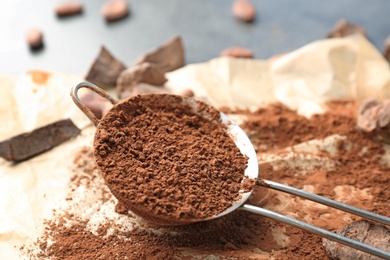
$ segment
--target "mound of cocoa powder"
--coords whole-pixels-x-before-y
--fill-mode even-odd
[[[28,249],[30,259],[126,259],[192,259],[196,257],[200,259],[216,258],[225,259],[329,259],[323,247],[321,237],[309,233],[248,212],[236,211],[220,219],[183,226],[153,229],[140,225],[124,230],[132,225],[124,223],[122,219],[103,218],[96,232],[91,231],[90,222],[95,219],[81,212],[73,203],[69,210],[62,212],[58,211],[55,218],[48,220],[44,226],[45,233],[36,241],[36,248]],[[335,134],[344,135],[354,146],[350,149],[347,141],[337,144],[337,153],[331,154],[324,151],[321,156],[329,158],[336,163],[336,168],[325,167],[305,169],[304,165],[286,165],[277,169],[271,165],[260,161],[260,177],[296,187],[313,186],[313,192],[337,200],[336,186],[344,185],[352,187],[368,194],[364,197],[353,197],[354,191],[348,194],[349,204],[388,216],[390,212],[388,205],[390,190],[385,188],[390,185],[389,165],[382,160],[385,151],[389,152],[389,148],[384,149],[381,143],[374,142],[370,135],[359,131],[356,126],[356,102],[332,102],[325,114],[312,116],[309,120],[279,104],[274,104],[254,112],[224,110],[228,113],[245,116],[245,122],[241,125],[253,142],[259,156],[265,153],[278,155],[284,148],[319,137],[323,138]],[[282,209],[268,204],[273,201],[278,205],[278,198],[274,196],[278,192],[256,186],[248,203],[274,210],[284,214],[293,213],[297,219],[306,221],[310,218],[310,223],[334,231],[360,218],[353,215],[326,208],[311,208],[310,214],[304,210],[308,203],[304,200],[290,201],[289,206]],[[87,189],[95,194],[97,208],[100,212],[102,203],[116,203],[96,168],[91,147],[87,147],[75,156],[75,169],[69,184],[69,202],[79,203],[83,206],[86,199],[79,198],[78,188],[84,194]],[[123,217],[127,219],[135,219],[131,212],[122,209]],[[280,240],[281,236],[278,232],[284,233],[289,239]]]
[[[197,113],[195,113],[194,106],[189,103],[183,102],[182,97],[165,94],[157,95],[139,95],[124,101],[116,106],[102,119],[96,132],[94,142],[96,162],[108,186],[115,197],[128,209],[156,224],[183,224],[198,221],[220,213],[232,206],[233,202],[238,200],[247,163],[247,159],[239,150],[227,132],[227,126],[221,122],[219,112],[203,103],[193,100],[196,104]]]

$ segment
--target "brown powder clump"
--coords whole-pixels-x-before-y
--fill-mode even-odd
[[[356,126],[356,107],[353,102],[345,101],[332,101],[329,105],[329,109],[326,113],[313,115],[310,119],[299,115],[294,111],[279,103],[270,105],[269,107],[259,109],[252,113],[248,111],[230,111],[225,109],[225,111],[235,114],[243,114],[248,115],[248,119],[241,126],[248,136],[258,152],[268,152],[273,150],[291,146],[314,139],[322,139],[334,134],[345,135],[354,139],[359,139],[370,136],[370,135],[359,132]]]
[[[110,234],[109,231],[115,226],[112,224],[103,225],[98,228],[97,232],[93,232],[87,229],[87,223],[76,219],[70,215],[65,215],[56,222],[49,222],[48,225],[51,229],[50,235],[46,233],[47,238],[53,238],[56,242],[52,244],[48,244],[45,240],[38,244],[42,251],[36,256],[40,259],[48,258],[55,256],[55,259],[77,260],[82,259],[144,259],[148,257],[150,259],[171,259],[176,251],[157,236],[144,231],[128,232],[121,233],[121,237],[116,234]],[[77,221],[70,229],[65,223],[70,220]]]
[[[182,97],[164,94],[136,96],[117,105],[101,120],[95,135],[94,145],[96,162],[108,186],[115,197],[127,208],[149,220],[158,224],[181,224],[199,221],[220,213],[231,206],[234,201],[238,200],[245,169],[247,164],[247,158],[242,155],[232,139],[227,133],[227,127],[221,122],[219,112],[200,102],[193,100],[197,110],[195,114],[193,104],[183,102]]]

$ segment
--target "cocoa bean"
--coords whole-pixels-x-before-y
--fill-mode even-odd
[[[43,32],[38,28],[31,28],[27,31],[26,36],[26,40],[31,49],[35,50],[43,47]]]
[[[235,1],[232,8],[233,15],[238,19],[244,22],[249,23],[253,22],[256,16],[256,11],[254,7],[250,1],[248,0],[235,0]]]
[[[238,58],[253,58],[254,56],[253,52],[249,49],[244,48],[240,47],[231,47],[226,49],[221,52],[220,56],[226,56]]]
[[[75,15],[80,14],[83,12],[83,4],[80,2],[66,2],[56,6],[56,7],[54,11],[58,17],[64,17],[71,16]]]
[[[182,91],[181,94],[182,96],[187,97],[193,97],[195,96],[194,92],[190,89],[186,89]]]
[[[105,21],[111,22],[119,20],[124,18],[128,16],[130,9],[128,2],[125,0],[109,0],[102,6],[101,11],[101,15],[107,20]]]

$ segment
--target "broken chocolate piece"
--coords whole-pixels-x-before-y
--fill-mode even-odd
[[[134,96],[142,94],[149,94],[154,93],[159,94],[166,93],[170,93],[170,92],[167,88],[163,87],[159,86],[161,87],[154,86],[146,83],[138,83],[138,84],[134,86],[130,89],[127,89],[118,95],[121,100],[124,99]]]
[[[341,235],[378,248],[386,251],[390,251],[390,229],[383,225],[374,223],[366,220],[359,220],[348,225],[343,228],[339,231],[337,233]],[[330,257],[332,259],[380,259],[380,258],[350,247],[342,245],[338,243],[324,238],[323,243],[326,252]]]
[[[382,108],[379,114],[378,126],[381,128],[384,128],[389,126],[390,120],[390,100],[384,100],[382,104]]]
[[[384,46],[384,55],[385,59],[387,59],[390,63],[390,37],[389,35],[385,41]]]
[[[132,67],[123,71],[120,75],[117,80],[117,92],[119,96],[125,91],[132,88],[139,83],[147,83],[156,86],[162,86],[167,80],[164,75],[164,72],[157,65],[150,63],[144,62],[146,63],[139,64]]]
[[[365,29],[360,26],[356,24],[350,23],[346,20],[344,19],[340,19],[336,24],[331,31],[331,32],[328,33],[327,38],[337,38],[344,37],[357,33],[359,33],[366,37],[367,37],[367,35]]]
[[[221,52],[220,56],[225,56],[239,58],[248,58],[250,59],[254,57],[254,56],[253,52],[249,49],[244,48],[240,47],[231,47],[226,49]]]
[[[91,67],[86,77],[86,80],[91,82],[97,85],[102,88],[106,89],[110,87],[115,87],[117,79],[122,71],[126,69],[124,65],[112,55],[108,51],[103,45],[100,52],[98,56]]]
[[[181,67],[184,65],[184,49],[181,38],[180,36],[176,36],[165,43],[161,46],[156,49],[149,52],[137,58],[135,64],[140,64],[146,62],[153,63],[159,66],[163,71],[163,72],[167,72],[172,71]]]
[[[244,22],[249,23],[253,22],[255,19],[256,15],[256,11],[254,7],[250,1],[248,0],[235,0],[235,1],[232,7],[232,11],[234,16],[238,19]]]
[[[69,118],[64,120],[61,120],[34,130],[33,131],[15,136],[0,143],[0,156],[9,161],[18,162],[23,161],[47,151],[77,135],[80,133],[80,129],[77,128]]]

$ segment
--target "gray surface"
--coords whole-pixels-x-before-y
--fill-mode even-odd
[[[390,33],[390,0],[367,1],[362,0],[328,1],[299,0],[301,1],[285,0],[276,1],[270,0],[252,1],[257,8],[258,16],[255,24],[245,24],[238,21],[231,15],[232,0],[199,0],[195,1],[183,0],[155,0],[131,1],[132,14],[124,20],[108,25],[100,15],[100,9],[105,0],[96,0],[84,1],[85,11],[81,16],[58,20],[53,11],[54,6],[66,0],[0,0],[0,74],[20,74],[32,69],[39,69],[77,74],[83,76],[98,53],[100,47],[103,43],[113,54],[129,66],[141,54],[177,34],[182,35],[186,51],[186,63],[203,62],[219,55],[222,49],[235,45],[251,48],[255,53],[256,58],[264,58],[293,50],[315,40],[322,39],[340,18],[345,18],[366,28],[370,39],[377,48],[382,51],[383,42]],[[40,27],[44,32],[45,47],[41,52],[31,53],[25,41],[25,31],[32,26]]]

